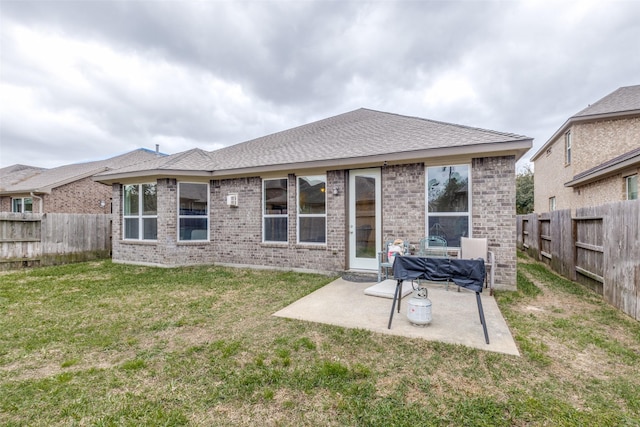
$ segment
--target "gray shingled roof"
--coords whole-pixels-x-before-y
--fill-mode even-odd
[[[7,187],[15,184],[39,173],[45,168],[36,167],[27,165],[18,164],[8,166],[0,169],[0,191]]]
[[[273,166],[331,160],[338,160],[432,149],[531,140],[525,136],[464,126],[366,109],[357,110],[314,122],[207,153],[197,149],[169,156],[163,159],[110,172],[100,173],[100,177],[130,172],[158,170],[189,170],[212,171]]]
[[[582,118],[586,116],[615,113],[620,113],[629,111],[640,110],[640,85],[621,87],[615,91],[599,100],[593,104],[582,110],[573,116],[575,118]]]
[[[308,162],[323,160],[334,160],[421,150],[435,148],[462,146],[530,139],[524,136],[475,128],[365,109],[357,110],[221,149],[212,153],[218,168],[225,169]]]
[[[145,162],[146,160],[158,158],[159,154],[153,151],[145,149],[138,149],[127,153],[104,160],[82,163],[66,165],[49,169],[43,169],[37,174],[26,178],[17,182],[9,182],[0,189],[1,192],[9,192],[13,193],[24,192],[50,192],[51,189],[95,174],[107,170],[116,169],[134,164],[139,164]]]
[[[96,176],[108,175],[112,173],[123,173],[148,170],[181,171],[197,170],[204,171],[212,171],[215,164],[211,153],[197,148],[174,154],[149,160],[140,163],[136,163],[126,167],[119,168],[116,170],[100,173]]]

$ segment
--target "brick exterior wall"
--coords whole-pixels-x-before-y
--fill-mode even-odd
[[[114,184],[113,258],[115,262],[136,263],[168,266],[202,264],[216,264],[329,272],[342,272],[348,268],[347,170],[332,170],[327,172],[327,245],[297,244],[296,184],[297,174],[288,174],[288,221],[289,241],[285,243],[262,243],[262,179],[257,177],[216,180],[210,182],[210,242],[177,242],[177,183],[175,179],[158,179],[158,242],[122,241],[122,187]],[[473,237],[489,237],[490,247],[496,254],[499,264],[496,274],[497,287],[515,290],[515,157],[475,159],[472,164],[472,194],[474,206],[472,214]],[[425,167],[423,163],[389,166],[381,168],[383,240],[402,237],[417,245],[419,239],[425,236]],[[231,193],[238,193],[238,207],[226,206],[226,196]],[[333,187],[338,187],[338,195],[333,194]]]
[[[640,146],[640,118],[633,118],[573,124],[570,129],[572,134],[572,160],[570,165],[565,164],[564,134],[559,136],[550,147],[550,154],[544,153],[535,161],[534,174],[534,210],[538,213],[547,212],[549,208],[549,198],[556,196],[556,209],[573,209],[624,200],[626,196],[624,178],[638,170],[637,168],[591,183],[573,188],[565,187],[564,183],[571,181],[575,175],[581,173]]]
[[[42,198],[43,208],[42,213],[68,213],[91,214],[107,214],[111,212],[111,197],[113,196],[111,187],[91,180],[91,178],[86,178],[60,186],[53,189],[50,194],[37,195]],[[7,212],[11,212],[12,207],[11,202],[12,197],[6,196],[0,199],[0,211]],[[33,213],[40,213],[39,199],[35,196],[33,199]],[[30,194],[26,193],[15,197],[31,197]],[[100,207],[100,201],[105,201],[105,207]]]
[[[413,244],[417,245],[420,239],[426,236],[425,173],[424,163],[416,163],[412,164],[382,167],[382,236],[383,242],[398,238],[407,239]]]
[[[11,212],[11,197],[6,196],[2,196],[1,198],[0,196],[0,212]]]
[[[44,212],[96,214],[110,213],[110,201],[112,196],[111,187],[94,181],[88,177],[53,189],[51,194],[43,195]],[[105,207],[100,207],[100,201],[105,201]],[[34,210],[36,209],[34,202]]]
[[[476,158],[472,162],[472,237],[487,237],[489,249],[494,252],[496,266],[495,273],[495,289],[516,290],[516,226],[515,197],[515,156],[506,156],[504,157]]]

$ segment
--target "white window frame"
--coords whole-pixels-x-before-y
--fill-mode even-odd
[[[33,211],[33,198],[31,197],[17,197],[11,199],[11,208],[12,212],[17,213],[32,213]],[[27,211],[25,211],[25,201],[27,201],[28,200],[32,201],[31,202],[31,210]],[[15,201],[18,201],[19,199],[19,203],[20,209],[16,211],[15,208]]]
[[[572,139],[571,132],[570,130],[565,133],[565,165],[570,165],[572,160]]]
[[[148,183],[130,184],[123,184],[122,189],[122,236],[123,240],[132,241],[157,241],[157,217],[158,219],[157,210],[157,183],[153,182],[146,182]],[[144,215],[144,204],[142,186],[145,185],[151,185],[156,187],[156,215]],[[125,215],[125,199],[126,195],[125,188],[129,186],[138,186],[138,213],[135,215]],[[144,219],[152,219],[156,219],[156,239],[144,239]],[[126,237],[126,219],[138,219],[138,237],[136,238]]]
[[[209,183],[185,181],[181,181],[177,183],[178,190],[177,201],[177,211],[178,215],[177,226],[177,238],[179,242],[205,242],[210,240],[210,205],[210,190]],[[206,186],[207,199],[206,204],[205,214],[201,215],[185,215],[181,214],[181,208],[180,204],[181,196],[180,196],[182,184],[193,184]],[[204,239],[182,239],[180,234],[181,224],[181,219],[205,219],[207,224],[206,235]]]
[[[326,213],[327,209],[327,194],[326,196],[327,180],[326,175],[311,175],[307,176],[298,176],[296,180],[296,207],[297,219],[296,224],[297,244],[311,245],[326,246],[327,242],[327,217]],[[324,214],[314,213],[302,213],[300,205],[300,180],[303,179],[311,179],[309,178],[321,179],[325,186],[324,195]],[[303,241],[300,240],[300,224],[302,218],[324,218],[324,234],[325,242]]]
[[[626,199],[629,200],[637,200],[638,198],[638,174],[636,174],[625,177],[626,189]],[[631,195],[631,186],[630,184],[632,180],[635,180],[635,184],[636,192],[635,197],[630,197]]]
[[[285,244],[289,242],[288,235],[289,223],[288,219],[289,215],[289,207],[288,203],[289,193],[289,183],[287,177],[282,177],[278,178],[273,178],[263,179],[262,192],[262,243],[278,243]],[[283,179],[286,183],[286,213],[281,213],[277,214],[271,213],[266,213],[266,184],[270,181],[279,181]],[[266,240],[266,220],[270,218],[284,218],[286,221],[286,236],[285,240]]]
[[[462,163],[460,164],[430,165],[425,167],[425,212],[426,210],[425,226],[427,236],[429,236],[431,231],[429,225],[429,219],[432,217],[467,217],[467,229],[465,233],[462,237],[472,237],[472,173],[471,175],[472,167],[471,163]],[[435,211],[431,212],[429,208],[429,169],[451,168],[452,167],[466,167],[467,171],[467,211],[451,212],[443,212]],[[459,246],[452,246],[447,247],[455,248],[459,248]]]

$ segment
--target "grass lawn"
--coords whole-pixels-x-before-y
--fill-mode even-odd
[[[167,269],[114,264],[104,261],[0,273],[0,426],[159,426],[263,425],[282,426],[427,426],[431,425],[470,426],[640,426],[640,324],[605,303],[600,297],[554,274],[540,264],[519,255],[518,292],[496,292],[497,300],[523,356],[517,357],[458,346],[273,317],[274,312],[333,280],[319,275],[220,268],[210,266]]]

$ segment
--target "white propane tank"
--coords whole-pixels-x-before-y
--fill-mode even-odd
[[[413,292],[412,298],[409,299],[407,305],[407,315],[409,322],[415,325],[425,325],[431,322],[432,318],[432,304],[428,297],[428,288],[420,287]]]

